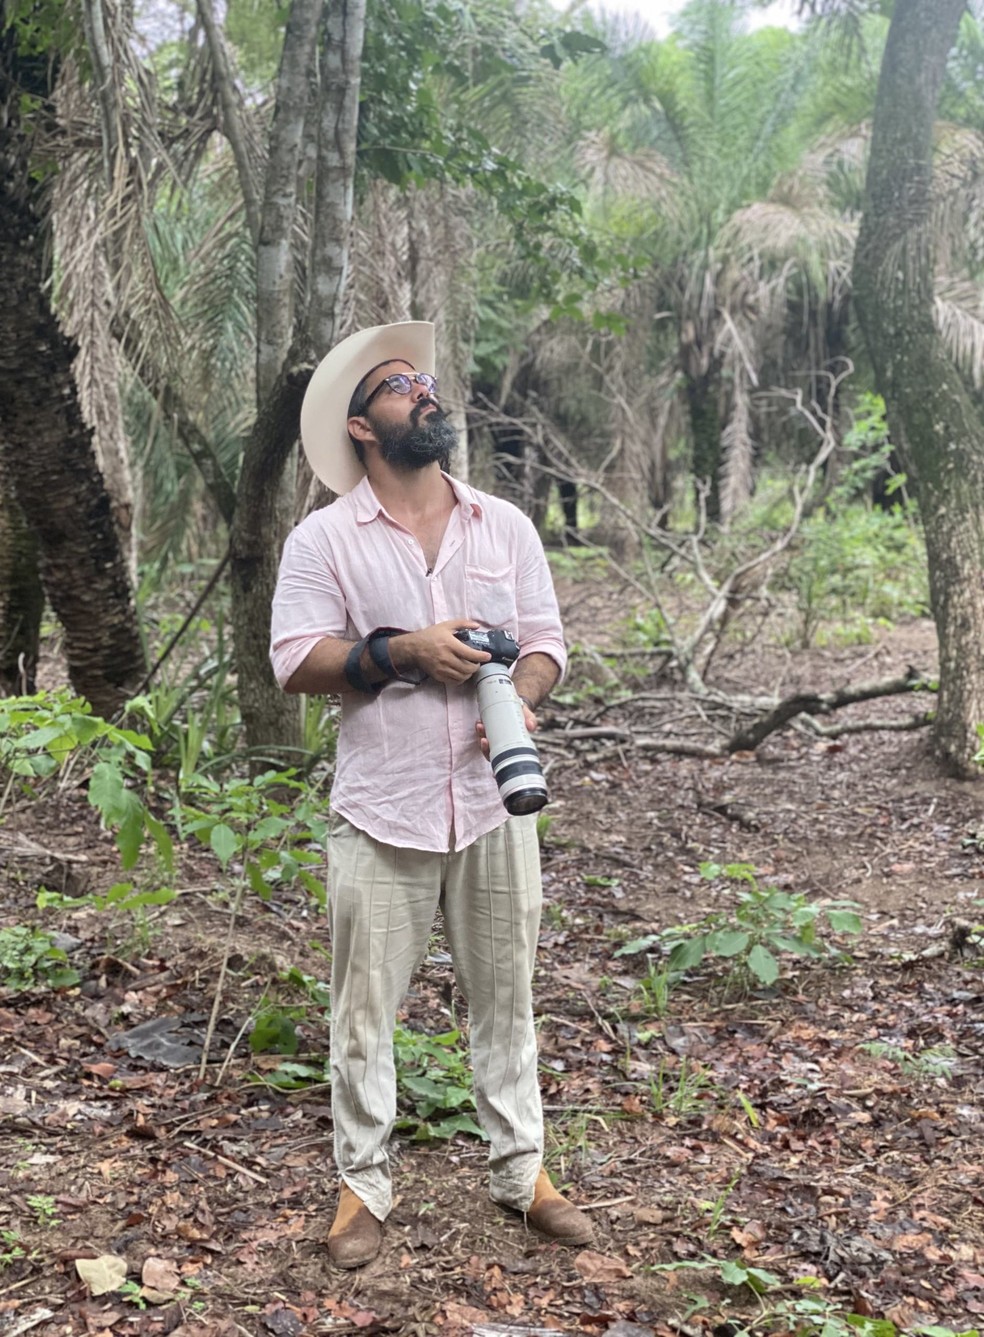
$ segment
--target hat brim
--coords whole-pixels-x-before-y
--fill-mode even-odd
[[[411,321],[373,327],[352,334],[335,346],[318,365],[307,388],[301,407],[300,426],[303,447],[314,474],[335,493],[341,495],[355,487],[365,475],[348,435],[348,406],[353,392],[361,379],[374,367],[391,360],[407,361],[415,370],[433,372],[435,368],[435,329],[431,322]]]

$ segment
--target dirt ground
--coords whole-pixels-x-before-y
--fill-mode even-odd
[[[139,935],[93,911],[38,913],[37,888],[91,893],[119,880],[113,847],[78,790],[11,807],[0,830],[1,926],[30,922],[73,935],[79,987],[0,994],[0,1334],[279,1334],[319,1333],[482,1334],[590,1333],[610,1337],[800,1332],[842,1337],[847,1313],[883,1319],[883,1337],[936,1325],[964,1332],[984,1323],[984,1171],[981,1164],[984,991],[975,925],[984,919],[984,794],[938,773],[923,732],[856,733],[829,740],[790,727],[750,753],[720,761],[659,754],[604,737],[564,739],[572,728],[616,726],[647,736],[714,736],[721,722],[697,716],[670,684],[643,666],[628,702],[586,688],[584,659],[557,703],[543,711],[541,737],[552,797],[543,850],[545,905],[537,983],[549,1170],[596,1222],[596,1244],[578,1253],[541,1241],[487,1200],[484,1145],[472,1137],[394,1144],[397,1199],[379,1259],[353,1275],[330,1270],[323,1245],[334,1205],[329,1094],[324,1084],[282,1093],[266,1081],[279,1058],[251,1055],[241,1033],[259,999],[289,967],[326,978],[323,928],[300,895],[271,904],[247,900],[231,947],[224,1011],[202,1082],[196,1056],[224,951],[230,912],[215,861],[187,853],[175,904],[154,912]],[[735,990],[714,964],[691,971],[664,997],[659,993],[660,949],[616,956],[623,943],[735,908],[735,881],[701,876],[702,863],[753,865],[758,883],[818,902],[856,900],[864,923],[860,938],[831,937],[851,958],[784,958],[778,983]],[[863,647],[785,652],[746,642],[721,655],[715,680],[733,688],[824,688],[933,667],[933,628],[917,621]],[[408,1029],[444,1033],[461,1014],[439,935],[405,1003]],[[190,1047],[182,1067],[127,1052],[120,1038],[138,1024],[167,1016]],[[76,1262],[108,1255],[124,1261],[124,1287],[90,1295]],[[327,1053],[324,1011],[309,1007],[300,1025],[304,1057]],[[849,707],[846,718],[901,718],[913,705],[900,699]],[[590,623],[599,612],[580,596],[568,619]]]

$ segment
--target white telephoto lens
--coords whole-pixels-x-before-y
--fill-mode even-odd
[[[503,803],[510,815],[519,815],[538,811],[549,799],[537,751],[526,728],[523,709],[510,676],[501,665],[493,663],[482,664],[476,674],[479,710],[490,748],[490,761]]]

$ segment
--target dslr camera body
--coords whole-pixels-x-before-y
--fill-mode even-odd
[[[478,698],[479,712],[489,744],[492,769],[505,808],[512,816],[536,812],[548,802],[548,793],[537,751],[526,728],[523,707],[507,670],[519,657],[520,647],[514,637],[503,629],[481,630],[462,629],[455,633],[456,638],[473,649],[489,653],[493,658],[479,666],[474,676]]]

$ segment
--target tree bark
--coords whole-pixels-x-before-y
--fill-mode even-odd
[[[307,327],[308,339],[319,356],[324,356],[338,339],[341,331],[341,309],[347,278],[351,240],[361,61],[365,29],[365,0],[333,0],[328,15],[318,142],[315,216],[312,231],[309,284],[310,298]]]
[[[965,6],[964,0],[896,0],[879,79],[863,215],[854,264],[853,285],[858,314],[887,411],[892,436],[915,487],[926,535],[931,600],[940,646],[940,691],[933,741],[939,758],[957,775],[974,779],[981,774],[972,759],[978,747],[977,725],[984,722],[984,594],[980,585],[984,563],[984,423],[936,331],[933,316],[935,253],[933,226],[933,128],[945,67]]]
[[[300,408],[305,383],[281,377],[259,415],[245,450],[237,492],[237,506],[231,533],[231,591],[239,705],[251,758],[261,764],[297,761],[290,751],[301,747],[300,716],[297,699],[282,692],[275,681],[268,657],[272,598],[276,583],[282,541],[285,530],[283,505],[287,490],[283,487],[285,468],[297,439]]]
[[[0,694],[30,694],[36,690],[36,676],[44,598],[38,567],[39,556],[36,536],[27,524],[5,472],[0,452]]]
[[[0,187],[0,271],[4,276],[4,299],[0,304],[0,448],[20,506],[40,542],[42,579],[50,602],[65,631],[65,650],[72,684],[104,717],[116,714],[143,675],[144,657],[125,559],[112,518],[111,503],[93,451],[92,434],[83,420],[71,371],[76,349],[59,329],[47,297],[51,277],[47,266],[39,182],[31,172],[30,141],[19,120],[23,92],[47,98],[47,61],[18,58],[16,29],[8,26],[0,36],[0,151],[6,168]]]
[[[294,0],[287,22],[268,152],[262,215],[257,252],[257,350],[256,387],[258,403],[263,404],[282,372],[293,334],[295,278],[294,254],[291,244],[297,212],[298,170],[307,108],[310,100],[310,73],[324,0]]]
[[[721,433],[722,429],[719,402],[719,392],[716,375],[711,372],[697,377],[686,375],[686,390],[692,437],[692,472],[699,497],[702,489],[706,488],[704,504],[708,520],[720,520],[720,474],[722,454]]]
[[[232,532],[232,588],[240,707],[250,753],[271,756],[301,746],[299,701],[278,691],[268,660],[270,613],[282,544],[293,519],[294,477],[292,449],[298,436],[304,380],[282,369],[261,404],[253,434],[247,443],[237,493],[236,514]],[[335,0],[328,13],[324,67],[321,72],[321,100],[306,328],[299,343],[323,355],[339,337],[352,221],[358,100],[365,18],[365,0]],[[264,208],[265,268],[259,275],[268,282],[275,277],[273,235],[293,222],[293,210],[285,208],[283,194],[297,169],[304,109],[300,99],[290,96],[297,68],[308,68],[300,47],[311,37],[315,0],[295,0],[278,81],[278,100],[288,111],[272,139]],[[268,346],[258,366],[269,376],[274,360]],[[283,285],[292,281],[292,271],[281,266],[276,275]],[[277,326],[272,318],[265,326],[268,345]]]

